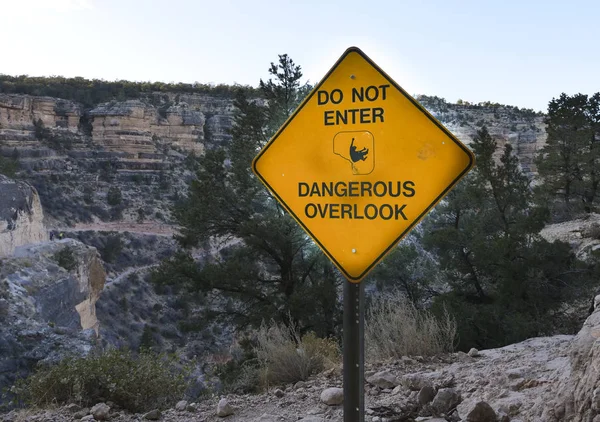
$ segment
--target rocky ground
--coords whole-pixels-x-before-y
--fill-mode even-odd
[[[432,358],[404,357],[399,360],[369,365],[365,369],[365,420],[374,422],[395,421],[461,421],[481,422],[496,421],[551,422],[544,413],[546,405],[555,395],[559,383],[570,377],[569,351],[574,336],[561,336],[536,338],[501,348],[477,352],[473,349],[469,355],[461,352]],[[162,412],[159,420],[176,422],[191,421],[231,421],[292,422],[343,421],[341,397],[342,377],[341,368],[324,372],[308,380],[294,385],[274,386],[267,392],[257,395],[233,395],[208,397],[196,403],[180,403],[174,408]],[[49,410],[12,412],[3,416],[5,421],[71,421],[83,416],[83,420],[95,420],[93,415],[85,416],[89,410],[73,406]],[[147,414],[129,414],[114,408],[107,413],[112,421],[133,421],[148,420]],[[479,402],[487,402],[491,408],[487,407]]]

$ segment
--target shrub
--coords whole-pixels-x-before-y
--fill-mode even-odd
[[[302,336],[292,327],[287,327],[282,324],[273,322],[268,326],[263,324],[257,334],[257,342],[256,351],[262,374],[262,379],[265,385],[294,383],[298,381],[305,380],[311,375],[335,366],[339,361],[340,354],[338,344],[332,339],[320,339],[313,333],[309,333]]]
[[[19,169],[19,161],[15,159],[11,158],[6,158],[0,155],[0,173],[8,177],[13,178],[15,177],[17,172]]]
[[[115,263],[117,259],[122,251],[124,245],[119,234],[112,236],[108,237],[104,246],[99,249],[102,258],[105,262],[110,263]]]
[[[441,318],[436,318],[433,314],[425,310],[419,310],[398,291],[378,297],[371,305],[367,313],[365,324],[365,343],[367,356],[371,360],[381,360],[411,355],[429,356],[452,351],[454,347],[457,327],[453,318],[445,311]]]
[[[83,199],[85,203],[89,205],[94,203],[94,191],[92,187],[88,185],[86,185],[83,190]]]
[[[122,200],[122,195],[121,191],[118,186],[117,188],[116,186],[111,186],[108,191],[107,196],[107,203],[112,206],[115,206],[120,204]]]
[[[77,262],[74,256],[72,247],[66,247],[54,254],[52,257],[57,264],[68,271],[71,271],[75,269],[77,265]]]
[[[135,357],[130,351],[112,350],[99,355],[90,356],[83,358],[68,358],[54,366],[42,368],[25,379],[19,380],[12,389],[15,393],[18,400],[36,406],[56,404],[78,403],[83,406],[91,406],[102,400],[111,401],[124,409],[134,412],[144,411],[152,408],[169,406],[182,397],[186,387],[187,368],[181,369],[177,367],[173,358],[144,351]]]

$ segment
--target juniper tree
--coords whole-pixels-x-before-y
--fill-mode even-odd
[[[551,200],[559,198],[563,203],[568,215],[573,211],[585,210],[590,213],[598,204],[600,193],[600,92],[590,97],[580,94],[569,96],[563,93],[560,97],[550,101],[546,120],[547,142],[536,158],[540,178],[542,182],[539,189],[541,194],[547,194]]]
[[[231,241],[231,245],[213,262],[206,263],[200,270],[187,276],[187,283],[191,290],[208,293],[217,291],[229,300],[227,307],[211,308],[213,316],[225,317],[242,325],[257,324],[270,319],[297,324],[301,330],[314,330],[320,335],[333,335],[340,318],[337,297],[338,275],[321,252],[288,214],[260,183],[251,171],[252,159],[280,125],[292,112],[308,91],[308,84],[301,84],[302,70],[286,55],[280,55],[278,63],[272,63],[269,71],[271,79],[259,82],[262,98],[250,98],[246,90],[239,90],[235,100],[236,111],[230,144],[210,149],[200,158],[196,178],[190,186],[187,198],[176,207],[174,214],[181,227],[180,243],[184,246],[190,246],[216,239]],[[170,271],[178,266],[174,260],[167,270],[164,266],[161,271]]]
[[[437,207],[425,230],[424,242],[428,249],[435,252],[453,292],[437,298],[437,303],[450,307],[458,318],[462,347],[480,346],[492,347],[546,333],[552,328],[552,315],[576,285],[584,280],[585,270],[579,269],[568,245],[559,242],[548,243],[539,234],[547,218],[547,211],[534,205],[530,181],[521,171],[510,144],[506,145],[499,159],[494,159],[497,145],[486,129],[482,128],[475,137],[471,146],[476,156],[477,166],[461,184],[451,192],[444,203]]]

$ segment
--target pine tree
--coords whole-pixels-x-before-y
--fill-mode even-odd
[[[477,166],[473,172],[452,191],[443,204],[437,207],[425,230],[424,243],[428,249],[435,252],[453,291],[437,298],[437,304],[450,307],[458,318],[462,347],[494,347],[545,333],[551,328],[553,311],[566,299],[571,287],[584,280],[568,245],[558,242],[550,244],[538,235],[547,219],[547,210],[533,205],[533,195],[529,180],[522,172],[510,145],[506,145],[499,159],[495,159],[496,143],[486,129],[482,128],[475,137],[471,145],[476,157]]]
[[[190,278],[191,289],[204,292],[220,291],[231,302],[227,309],[213,309],[213,316],[226,317],[242,325],[260,324],[262,320],[273,320],[296,323],[301,330],[314,330],[320,335],[334,334],[340,317],[337,297],[338,275],[321,252],[288,214],[259,182],[251,170],[252,159],[284,120],[290,115],[308,90],[307,86],[301,84],[302,70],[286,55],[281,55],[277,64],[272,63],[269,72],[273,78],[259,84],[264,100],[249,98],[245,90],[239,90],[235,101],[236,111],[231,144],[208,150],[200,160],[196,179],[191,184],[187,198],[176,208],[174,215],[182,228],[180,242],[186,247],[216,239],[229,239],[233,242],[216,262],[205,264],[201,271]]]
[[[591,97],[581,94],[569,96],[563,93],[559,98],[553,100],[549,103],[546,121],[547,127],[547,143],[541,150],[536,159],[539,174],[542,181],[539,190],[542,195],[548,195],[550,199],[561,198],[567,217],[581,210],[590,212],[596,207],[599,200],[600,188],[600,92]]]

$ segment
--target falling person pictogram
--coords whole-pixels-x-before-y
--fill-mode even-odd
[[[357,148],[354,144],[354,138],[352,138],[352,141],[350,147],[350,155],[352,162],[364,161],[367,159],[367,155],[369,151],[365,146],[361,150],[357,150]]]

